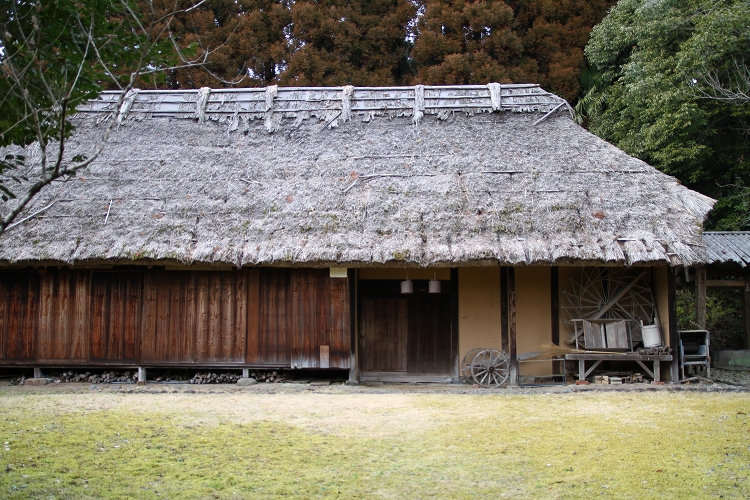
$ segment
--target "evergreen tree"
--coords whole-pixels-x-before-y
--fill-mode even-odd
[[[302,0],[291,4],[291,19],[290,40],[292,48],[287,67],[280,78],[283,85],[318,86],[351,84],[360,86],[397,84],[402,83],[407,62],[408,44],[406,40],[407,27],[416,12],[416,6],[407,0]]]
[[[513,9],[501,0],[456,1],[446,0],[424,0],[420,7],[421,15],[416,23],[414,47],[410,53],[416,67],[414,83],[431,84],[473,84],[493,82],[518,82],[529,81],[529,76],[537,72],[536,62],[524,55],[522,39],[513,31],[514,17]]]
[[[205,56],[206,60],[202,67],[191,67],[169,72],[165,82],[153,81],[144,82],[146,86],[158,88],[188,88],[234,86],[264,86],[276,83],[287,58],[287,43],[285,32],[291,20],[288,4],[280,0],[209,0],[175,17],[170,26],[172,34],[181,46],[198,45],[198,58]],[[159,12],[174,8],[174,0],[155,0],[151,2],[142,2],[142,11],[148,13],[151,8],[158,17]],[[198,2],[182,0],[187,5]]]
[[[580,76],[585,60],[583,50],[588,41],[592,28],[602,20],[608,8],[615,4],[614,0],[523,0],[507,2],[515,9],[516,29],[522,39],[525,55],[537,62],[537,72],[529,77],[546,89],[557,94],[571,102],[575,101],[581,91]]]

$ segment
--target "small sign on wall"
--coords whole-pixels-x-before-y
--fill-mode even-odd
[[[348,269],[346,268],[336,268],[332,267],[331,269],[330,267],[330,277],[333,278],[347,278],[347,273]]]
[[[330,368],[330,349],[329,345],[320,345],[320,368]]]

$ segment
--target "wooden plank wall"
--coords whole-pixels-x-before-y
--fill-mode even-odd
[[[0,280],[0,359],[6,360],[10,362],[27,362],[36,359],[35,339],[38,326],[38,300],[40,288],[39,275],[35,273],[17,272],[5,272]]]
[[[288,364],[296,368],[320,368],[320,346],[329,346],[330,367],[349,368],[351,360],[351,341],[348,279],[330,278],[328,269],[267,269],[259,269],[258,283],[259,297],[257,304],[257,346],[249,340],[247,362],[272,365],[277,364]],[[251,324],[251,330],[256,326]]]
[[[135,363],[139,361],[142,275],[141,271],[129,272],[105,272],[92,273],[91,290],[91,307],[90,360],[95,361],[117,361]]]
[[[98,270],[64,270],[0,271],[0,363],[135,365],[266,365],[320,368],[320,346],[328,346],[330,368],[349,368],[351,360],[349,289],[347,279],[330,278],[327,269],[268,269],[232,271]]]
[[[228,272],[194,271],[169,271],[157,270],[144,274],[143,280],[141,363],[146,364],[199,364],[214,365],[230,363],[244,363],[247,332],[248,300],[248,271]]]
[[[89,360],[89,344],[91,271],[58,270],[44,272],[41,276],[39,308],[39,318],[37,348],[37,357],[40,362],[58,362],[62,363],[85,362]]]

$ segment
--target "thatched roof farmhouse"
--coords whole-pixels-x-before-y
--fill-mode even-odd
[[[433,266],[572,263],[689,265],[707,259],[701,240],[701,223],[713,202],[575,125],[564,101],[534,85],[491,85],[487,86],[367,88],[287,88],[132,92],[122,110],[112,109],[115,95],[107,93],[78,112],[77,129],[66,149],[73,154],[93,147],[109,113],[120,113],[119,123],[100,159],[75,180],[54,185],[40,195],[26,213],[55,204],[11,230],[0,243],[0,261],[9,264],[45,261],[71,264],[87,262],[165,262],[287,266]]]
[[[583,290],[598,276],[593,290],[609,289],[595,318],[616,314],[613,300],[632,300],[633,289],[650,298],[646,320],[657,322],[667,343],[674,342],[674,277],[669,268],[707,262],[701,225],[713,202],[586,131],[572,120],[568,103],[533,84],[466,86],[286,88],[161,91],[131,91],[118,109],[116,94],[106,93],[79,109],[66,150],[71,155],[92,151],[110,117],[118,120],[100,157],[76,177],[45,188],[0,240],[0,363],[24,366],[91,365],[268,367],[349,369],[351,379],[457,380],[464,354],[477,346],[506,350],[517,380],[516,351],[533,351],[544,341],[560,342],[560,304],[566,284],[581,272],[589,279],[572,290]],[[596,265],[635,273],[592,272]],[[611,294],[615,277],[626,287]],[[39,151],[29,146],[26,158],[38,158]],[[413,291],[398,284],[414,279]]]

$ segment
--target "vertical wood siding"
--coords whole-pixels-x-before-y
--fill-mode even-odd
[[[0,359],[22,362],[34,360],[36,356],[36,333],[38,329],[38,301],[40,290],[40,280],[37,272],[6,272],[0,280]]]
[[[349,368],[351,360],[351,339],[348,280],[341,278],[330,278],[328,269],[261,269],[259,276],[260,297],[258,311],[258,362],[270,364],[289,364],[296,368],[320,368],[320,345],[329,345],[330,368]]]
[[[350,299],[349,280],[340,278],[330,280],[330,317],[328,345],[330,346],[330,367],[350,368],[352,360]]]
[[[146,273],[143,280],[144,285],[141,337],[141,362],[145,364],[173,363],[184,364],[203,364],[244,363],[247,332],[247,290],[248,272],[174,271],[157,270]]]
[[[347,279],[330,278],[327,269],[268,269],[228,271],[103,270],[0,271],[0,362],[33,362],[52,364],[87,364],[206,365],[241,364],[293,366],[299,368],[320,368],[320,346],[329,346],[331,368],[349,368],[351,358],[349,289]]]
[[[90,291],[91,271],[79,271],[59,270],[57,271],[48,271],[41,275],[41,291],[39,303],[40,311],[38,333],[37,358],[41,361],[84,362],[89,360]]]
[[[92,361],[139,363],[139,347],[141,307],[141,287],[142,275],[141,271],[129,272],[102,272],[94,271],[91,280],[91,309],[90,356]]]

